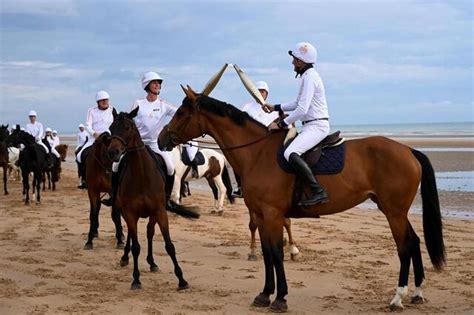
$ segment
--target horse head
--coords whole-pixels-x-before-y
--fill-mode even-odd
[[[182,104],[177,111],[169,123],[162,130],[158,138],[158,143],[160,150],[171,151],[176,146],[203,135],[205,133],[203,123],[201,119],[201,110],[199,104],[199,100],[204,94],[197,94],[188,84],[187,88],[181,86],[186,96],[183,100]]]
[[[104,144],[108,146],[108,152],[109,156],[114,162],[118,162],[123,154],[128,150],[132,150],[141,145],[142,143],[138,130],[133,120],[134,116],[135,118],[140,107],[137,107],[129,113],[121,112],[118,115],[114,107],[113,112],[114,120],[109,129],[111,132],[111,136],[108,140],[104,138]]]

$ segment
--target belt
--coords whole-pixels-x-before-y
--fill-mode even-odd
[[[304,125],[311,122],[316,121],[324,120],[328,121],[330,119],[328,118],[317,118],[315,119],[304,121],[301,123]]]

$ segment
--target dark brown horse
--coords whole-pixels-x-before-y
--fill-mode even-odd
[[[138,260],[140,249],[137,233],[138,218],[149,218],[147,226],[148,254],[146,258],[152,272],[158,269],[153,257],[152,244],[156,222],[159,226],[165,243],[165,248],[174,265],[174,272],[179,280],[178,289],[188,289],[188,284],[183,277],[182,271],[176,258],[175,248],[170,237],[166,205],[165,188],[165,178],[162,169],[163,165],[158,166],[159,162],[145,146],[132,119],[136,116],[139,108],[138,107],[129,114],[113,111],[114,121],[109,128],[112,134],[108,151],[112,159],[117,162],[120,160],[121,165],[119,169],[120,183],[117,191],[116,202],[127,224],[128,230],[127,242],[121,264],[125,266],[128,262],[128,254],[130,250],[130,239],[134,263],[132,289],[138,289],[142,287],[139,278]],[[197,213],[180,205],[176,205],[171,209],[167,209],[183,216],[191,218],[199,217]]]
[[[55,147],[55,148],[58,153],[59,153],[61,161],[66,161],[67,154],[68,148],[69,147],[68,144],[60,144]]]
[[[5,127],[3,124],[0,128],[0,167],[3,168],[3,172],[4,194],[8,195],[7,185],[7,181],[8,165],[9,161],[8,148],[6,144],[6,140],[8,135],[9,135],[8,128],[8,123]]]
[[[111,172],[112,162],[107,152],[108,147],[107,146],[109,134],[107,133],[102,133],[92,146],[85,160],[86,179],[88,195],[90,204],[90,213],[89,217],[90,221],[90,225],[87,242],[83,248],[88,250],[93,248],[93,239],[98,236],[99,222],[99,216],[101,205],[101,193],[110,193],[111,177]],[[117,241],[116,248],[123,248],[124,244],[123,239],[123,231],[121,223],[120,209],[113,205],[111,211],[111,216],[115,226],[115,236]]]
[[[230,164],[241,177],[245,204],[255,216],[260,236],[265,266],[265,284],[262,292],[254,299],[253,306],[270,307],[273,311],[282,312],[287,310],[286,296],[288,291],[283,262],[283,225],[285,217],[298,218],[308,217],[315,218],[340,212],[350,209],[368,199],[373,200],[388,220],[397,248],[400,261],[400,275],[395,297],[390,304],[392,309],[403,307],[401,299],[406,295],[410,263],[413,262],[416,288],[412,301],[423,302],[420,288],[424,275],[419,239],[407,218],[407,214],[420,184],[423,203],[423,218],[425,241],[431,261],[436,269],[441,269],[445,263],[445,251],[442,233],[442,225],[434,172],[428,159],[423,153],[384,137],[372,137],[346,141],[345,168],[337,175],[318,175],[318,179],[329,194],[329,203],[304,208],[296,205],[292,198],[296,182],[295,175],[283,171],[278,164],[276,157],[285,136],[283,131],[268,133],[266,128],[233,106],[201,94],[197,94],[188,86],[184,91],[186,95],[182,105],[159,137],[160,149],[170,150],[175,146],[206,134],[212,136],[223,151]],[[275,292],[275,272],[277,296],[271,304],[269,296]]]

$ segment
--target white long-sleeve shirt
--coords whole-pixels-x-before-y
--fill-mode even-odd
[[[261,105],[259,103],[255,102],[251,102],[249,103],[248,103],[243,106],[242,111],[244,111],[248,113],[252,118],[263,124],[263,125],[268,127],[275,119],[279,117],[279,116],[278,112],[274,111],[276,112],[267,113],[263,110]]]
[[[58,136],[52,136],[53,140],[53,145],[52,147],[54,148],[59,145],[60,145],[60,140]]]
[[[88,134],[85,129],[84,130],[78,133],[77,136],[77,147],[79,147],[83,145],[86,141],[88,136]]]
[[[35,138],[36,142],[40,142],[42,138],[43,140],[44,134],[44,129],[42,123],[35,121],[35,123],[28,123],[25,128],[25,131],[32,135]]]
[[[150,102],[145,98],[136,100],[131,109],[139,108],[137,115],[134,120],[139,131],[141,137],[145,145],[152,145],[157,143],[157,139],[164,126],[167,124],[167,116],[173,116],[177,110],[177,107],[159,98],[155,102]]]
[[[106,131],[109,131],[109,128],[113,121],[113,107],[109,106],[106,110],[101,110],[97,106],[89,108],[87,113],[86,124],[85,128],[92,137],[95,133],[100,134]]]
[[[314,68],[310,68],[305,71],[301,77],[301,83],[298,94],[297,99],[291,102],[281,104],[281,109],[286,112],[292,112],[284,120],[287,125],[292,124],[298,120],[305,121],[324,118],[329,118],[328,110],[325,93],[324,86],[321,78]]]

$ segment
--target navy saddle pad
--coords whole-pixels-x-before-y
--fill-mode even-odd
[[[332,147],[323,148],[320,157],[316,162],[312,157],[315,155],[319,155],[312,151],[307,152],[302,156],[308,164],[315,175],[329,175],[336,174],[342,171],[344,167],[345,157],[345,143],[341,143],[343,144]],[[283,156],[284,149],[283,145],[278,152],[277,157],[278,162],[281,168],[285,171],[289,173],[294,173],[293,169]]]

